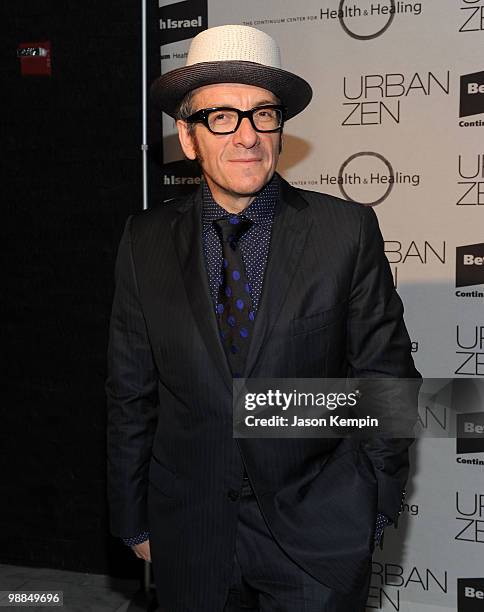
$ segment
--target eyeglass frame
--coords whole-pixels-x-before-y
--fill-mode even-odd
[[[232,107],[226,106],[201,109],[184,119],[188,123],[202,123],[208,129],[210,133],[217,135],[226,135],[235,133],[239,128],[243,118],[248,118],[254,130],[259,133],[273,133],[281,131],[285,122],[286,112],[285,106],[280,104],[264,104],[245,111]],[[211,112],[223,110],[235,111],[238,115],[238,119],[235,127],[232,131],[216,132],[211,129],[208,122],[208,117]],[[280,125],[276,128],[269,130],[262,130],[256,127],[254,122],[253,113],[258,110],[267,108],[279,110],[281,113]]]

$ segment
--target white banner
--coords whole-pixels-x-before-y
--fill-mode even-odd
[[[161,32],[169,27],[179,35],[160,47],[162,73],[184,64],[189,40],[182,32],[199,24],[206,13],[208,26],[234,23],[254,26],[272,35],[281,46],[283,66],[311,82],[314,100],[302,114],[287,122],[279,171],[291,184],[372,205],[378,216],[396,285],[403,300],[417,367],[426,376],[471,380],[484,374],[484,0],[425,0],[421,2],[388,0],[309,0],[294,2],[287,0],[209,0],[189,2],[160,2],[166,12]],[[484,610],[484,440],[469,448],[458,444],[455,439],[425,439],[415,444],[408,499],[398,527],[387,529],[383,550],[376,554],[368,610],[422,612]],[[176,141],[174,121],[164,116],[164,161],[172,164],[183,158]],[[421,405],[422,426],[439,418],[446,427],[444,416]],[[183,19],[176,19],[177,6],[184,11]],[[471,413],[484,402],[478,397]]]

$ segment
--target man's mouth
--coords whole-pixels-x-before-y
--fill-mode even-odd
[[[262,160],[258,158],[251,158],[249,159],[237,159],[229,160],[230,162],[235,163],[250,163],[259,162]]]

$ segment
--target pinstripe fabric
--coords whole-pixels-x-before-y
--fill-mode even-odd
[[[220,612],[226,599],[231,575],[244,462],[265,518],[281,547],[293,560],[326,585],[347,594],[359,588],[370,562],[377,511],[395,520],[408,470],[407,448],[410,440],[377,441],[364,447],[356,442],[314,439],[233,440],[232,433],[231,376],[219,338],[204,266],[200,219],[201,192],[193,196],[145,211],[129,219],[119,248],[108,358],[108,476],[112,534],[125,538],[149,528],[154,571],[162,608],[174,612]],[[402,320],[402,305],[394,290],[375,215],[371,209],[320,194],[293,189],[281,179],[281,198],[275,213],[268,265],[244,375],[259,377],[417,376],[410,354],[410,342]]]
[[[302,571],[275,541],[260,513],[256,499],[249,488],[242,488],[234,563],[228,598],[223,612],[239,612],[252,610],[258,612],[364,612],[368,593],[370,574],[369,567],[365,581],[358,595],[345,596],[326,586],[306,572]]]

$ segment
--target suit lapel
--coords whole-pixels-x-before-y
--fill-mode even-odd
[[[179,210],[179,214],[172,223],[172,229],[175,247],[182,274],[187,296],[193,316],[208,353],[221,375],[228,389],[232,392],[232,377],[222,345],[219,338],[219,331],[208,282],[203,250],[201,213],[202,197],[200,188],[196,193],[183,202]]]
[[[305,245],[307,234],[311,225],[306,202],[286,181],[279,177],[280,183],[280,199],[275,213],[272,231],[269,256],[264,278],[262,294],[259,308],[256,316],[252,340],[250,346],[244,374],[245,379],[250,376],[276,321],[285,299]]]

